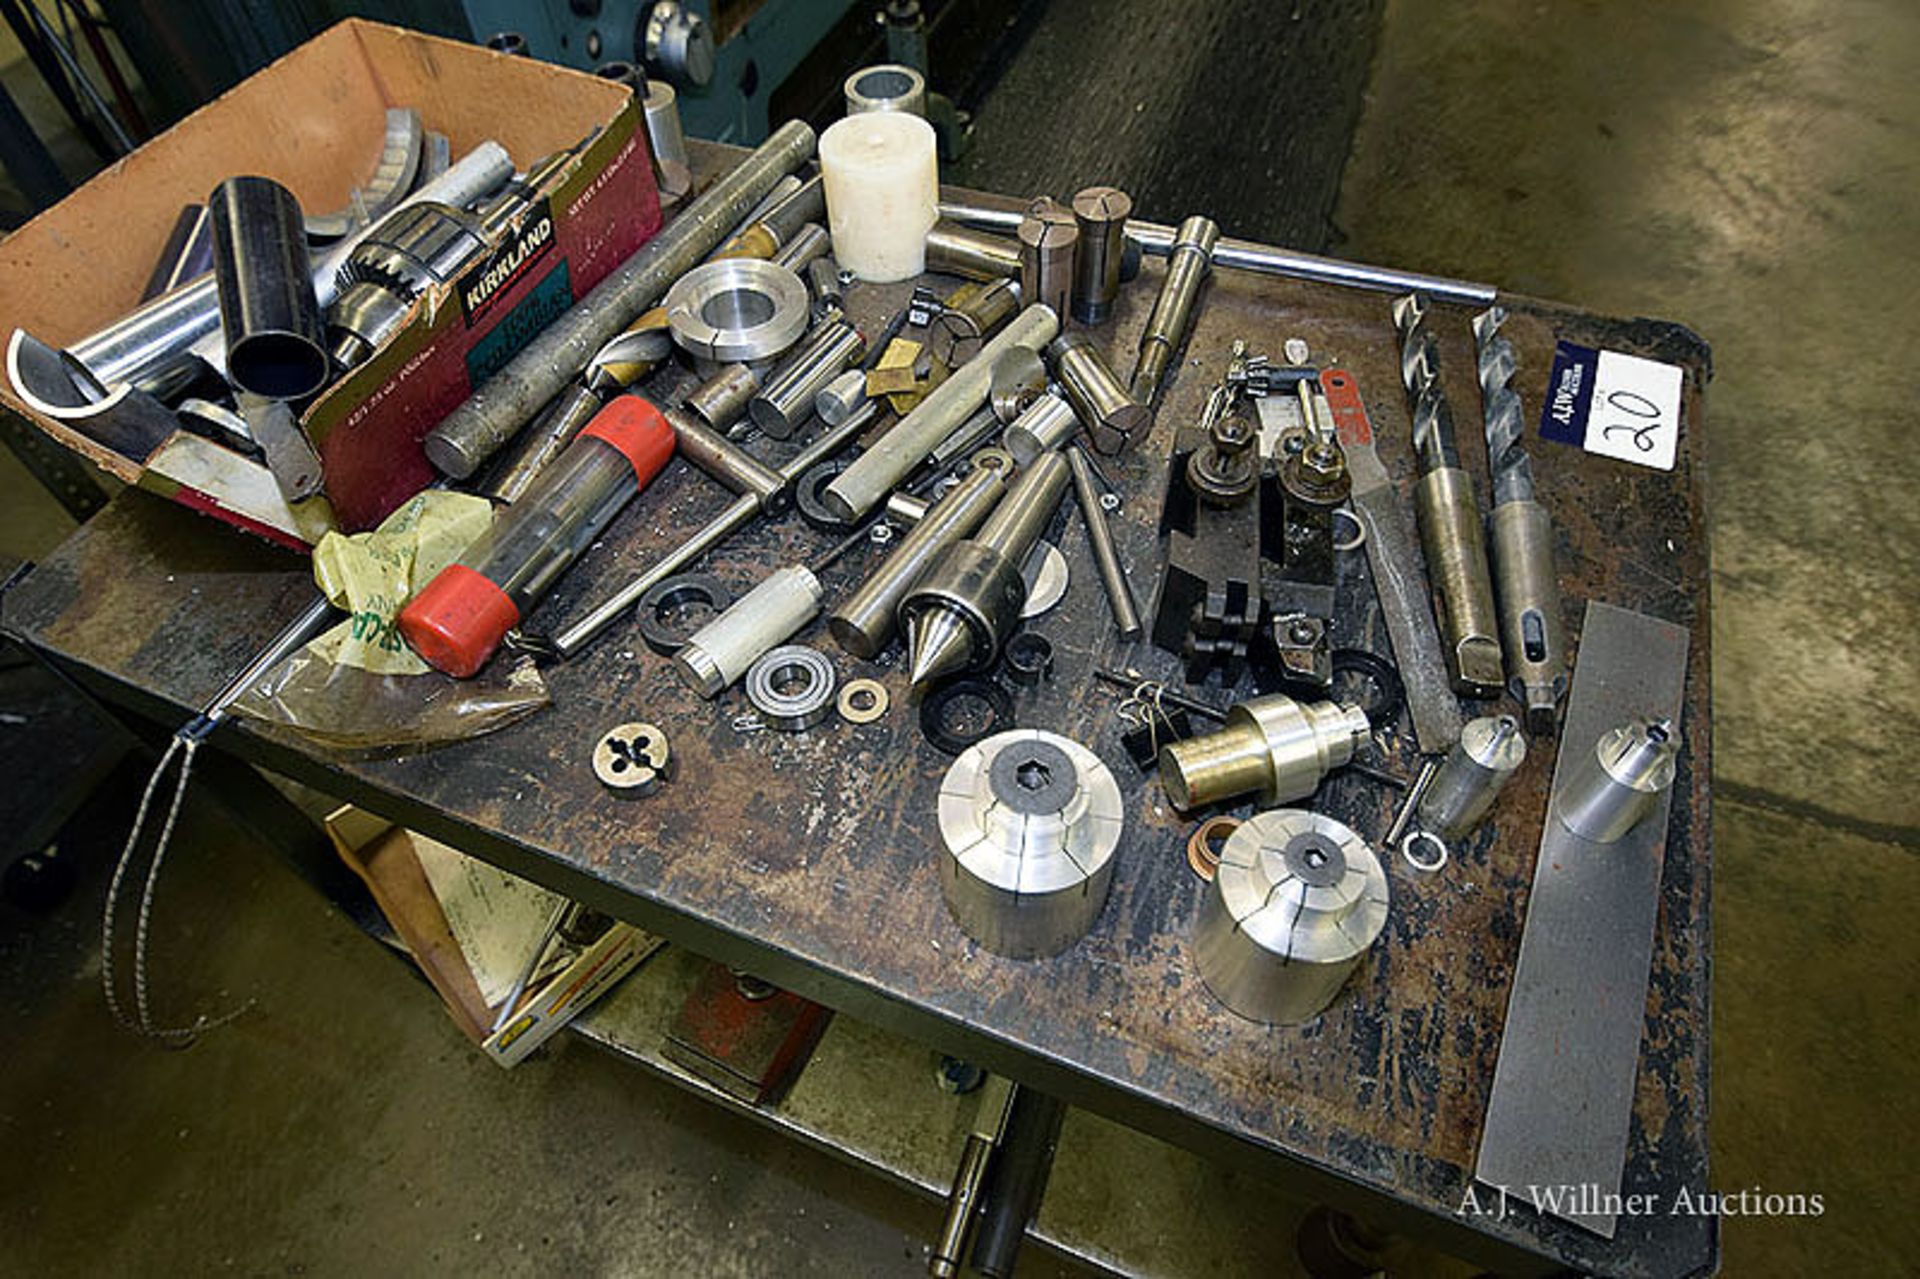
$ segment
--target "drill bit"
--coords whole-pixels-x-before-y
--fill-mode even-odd
[[[535,477],[568,446],[592,417],[614,396],[636,385],[669,358],[672,344],[663,309],[653,308],[601,347],[581,373],[512,444],[482,491],[493,500],[509,506],[527,491]]]
[[[1421,472],[1415,488],[1416,507],[1448,672],[1455,692],[1468,697],[1497,697],[1503,684],[1501,645],[1480,513],[1467,472],[1461,467],[1451,408],[1440,384],[1438,344],[1426,322],[1432,305],[1416,292],[1395,300],[1391,314],[1401,339],[1401,372],[1413,425],[1413,443]]]
[[[1509,314],[1497,305],[1472,320],[1478,355],[1477,364],[1495,505],[1489,520],[1492,566],[1510,691],[1523,704],[1529,731],[1546,734],[1554,731],[1557,703],[1567,687],[1567,654],[1554,559],[1551,518],[1537,500],[1530,456],[1523,447],[1524,409],[1512,382],[1518,361],[1511,343],[1499,331]]]

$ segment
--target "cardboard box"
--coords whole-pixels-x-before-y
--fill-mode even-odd
[[[507,994],[563,898],[443,845],[350,805],[330,813],[324,824],[338,854],[368,886],[381,911],[440,996],[458,1027],[491,1059],[505,1068],[523,1060],[626,974],[665,944],[660,939],[626,924],[614,923],[603,935],[577,948],[557,947],[557,957],[515,1001],[511,1016],[503,1016]]]
[[[522,171],[555,152],[589,141],[491,257],[474,262],[460,279],[419,299],[409,325],[375,357],[338,381],[307,409],[303,420],[323,459],[327,502],[290,511],[266,469],[197,435],[178,431],[145,459],[130,458],[28,409],[2,384],[0,402],[111,474],[289,545],[309,545],[333,522],[350,531],[370,527],[434,478],[418,443],[425,433],[547,322],[587,292],[657,230],[662,219],[636,103],[626,88],[586,74],[379,24],[350,18],[280,59],[117,163],[0,244],[0,337],[19,327],[55,346],[68,346],[132,310],[178,212],[236,173],[262,173],[287,185],[310,212],[342,208],[378,160],[388,106],[415,107],[427,128],[448,135],[456,158],[489,138],[502,144]]]

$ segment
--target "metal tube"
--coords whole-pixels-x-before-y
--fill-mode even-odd
[[[995,236],[981,233],[943,220],[929,230],[926,239],[926,270],[978,281],[1016,278],[1020,275],[1021,259],[1019,243]]]
[[[957,430],[936,446],[929,457],[934,466],[943,468],[955,458],[971,452],[988,441],[1003,425],[995,412],[989,407],[978,411]]]
[[[331,372],[324,321],[312,278],[303,215],[298,201],[285,187],[266,177],[248,175],[228,178],[208,196],[215,280],[226,347],[229,379],[239,388],[268,398],[291,400],[303,399],[324,385]]]
[[[765,215],[801,189],[802,179],[796,174],[789,174],[779,179],[730,231],[722,243],[721,254],[726,254],[736,246],[736,242],[758,224]]]
[[[761,385],[761,375],[746,363],[724,365],[717,373],[685,398],[684,407],[717,430],[726,430],[745,415],[749,404]]]
[[[1218,226],[1209,218],[1194,216],[1183,221],[1169,249],[1169,269],[1140,338],[1139,352],[1130,387],[1133,398],[1151,407],[1178,346],[1184,341],[1190,328],[1194,304],[1210,270],[1212,255],[1219,237]]]
[[[1088,460],[1078,447],[1070,446],[1064,451],[1072,471],[1076,494],[1088,532],[1090,548],[1107,594],[1117,629],[1124,640],[1133,640],[1142,633],[1143,628],[1106,514],[1100,505],[1099,494]]]
[[[1460,839],[1478,827],[1503,788],[1526,758],[1526,744],[1516,719],[1509,715],[1476,718],[1467,724],[1418,801],[1417,814],[1423,828],[1449,841]]]
[[[797,179],[794,186],[769,202],[767,208],[754,220],[773,233],[782,245],[790,243],[806,225],[822,223],[826,216],[823,178],[817,173],[804,179]]]
[[[830,425],[843,423],[868,402],[865,371],[857,368],[848,368],[837,375],[816,393],[814,401],[814,412]]]
[[[1570,832],[1597,843],[1608,844],[1618,841],[1655,808],[1660,795],[1674,783],[1679,742],[1673,723],[1664,719],[1632,721],[1604,734],[1589,753],[1571,760],[1550,806]]]
[[[823,492],[823,502],[840,518],[853,522],[878,505],[939,443],[967,420],[986,401],[994,359],[1016,346],[1038,351],[1059,332],[1058,315],[1044,305],[1031,305],[1011,321],[974,359],[962,366],[836,478]]]
[[[785,486],[785,480],[779,473],[692,415],[680,409],[667,409],[664,415],[676,434],[678,451],[701,470],[734,492],[754,496],[764,509]]]
[[[835,317],[822,322],[795,353],[767,381],[749,405],[749,415],[758,427],[774,440],[790,438],[812,413],[814,400],[818,392],[861,357],[866,343],[862,334],[843,318]]]
[[[843,85],[846,115],[850,116],[867,112],[899,111],[925,118],[927,93],[925,79],[921,72],[910,66],[890,62],[859,69],[847,77]]]
[[[825,256],[830,250],[830,239],[825,229],[817,223],[805,223],[797,229],[793,236],[779,247],[769,259],[774,265],[782,266],[799,273],[806,271],[813,261]]]
[[[1058,453],[1048,453],[1022,472],[1004,499],[997,504],[975,537],[956,541],[931,560],[900,606],[900,616],[909,638],[911,683],[917,685],[956,671],[983,669],[994,661],[1015,625],[1028,593],[1019,569],[1057,510],[1069,482],[1069,466]]]
[[[1434,469],[1419,477],[1414,491],[1417,519],[1431,584],[1444,655],[1454,689],[1463,696],[1491,698],[1501,694],[1503,669],[1497,616],[1479,509],[1466,471],[1457,466]]]
[[[218,291],[211,271],[150,301],[69,348],[70,355],[108,387],[125,382],[164,398],[193,377],[192,346],[220,326]],[[506,150],[488,140],[400,204],[389,217],[420,201],[437,201],[460,207],[473,202],[511,177],[514,169]],[[314,262],[311,271],[317,299],[323,307],[336,295],[338,269],[370,228],[348,237]]]
[[[673,658],[673,669],[690,688],[709,700],[724,690],[763,654],[782,643],[819,612],[824,593],[816,575],[804,565],[791,565],[778,569],[697,632]]]
[[[657,164],[671,164],[684,170],[690,168],[690,159],[677,106],[677,99],[674,89],[664,81],[649,77],[647,81],[643,103],[644,119],[651,151]]]
[[[1005,494],[1005,484],[1000,472],[977,466],[956,486],[930,506],[877,569],[828,616],[828,628],[837,642],[852,656],[870,660],[884,650],[895,634],[899,605],[929,562],[953,543],[971,534]]]
[[[1541,734],[1553,732],[1557,705],[1567,686],[1567,650],[1558,583],[1554,568],[1552,521],[1544,506],[1531,500],[1502,502],[1489,515],[1490,567],[1495,585],[1509,689],[1525,707],[1529,730]]]
[[[1445,302],[1484,306],[1498,299],[1496,286],[1452,278],[1359,263],[1223,236],[1213,248],[1214,266],[1372,291],[1403,293],[1413,289]],[[1013,231],[1024,216],[1024,210],[981,203],[977,197],[954,188],[942,188],[939,204],[940,217],[983,228]],[[1129,218],[1124,233],[1145,255],[1168,257],[1178,233],[1173,226]]]
[[[1270,694],[1237,704],[1228,711],[1224,727],[1217,732],[1174,742],[1162,747],[1159,758],[1159,778],[1171,804],[1182,812],[1244,794],[1257,793],[1261,804],[1270,806],[1310,796],[1327,772],[1348,762],[1357,746],[1368,739],[1371,725],[1361,708],[1332,702],[1303,703],[1281,694]]]
[[[566,314],[543,331],[424,438],[429,460],[443,473],[465,479],[582,369],[599,349],[635,317],[659,301],[671,284],[706,257],[733,223],[779,179],[812,156],[816,137],[808,125],[792,120],[710,188]]]

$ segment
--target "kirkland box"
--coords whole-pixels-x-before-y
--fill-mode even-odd
[[[425,130],[446,134],[455,160],[489,139],[504,147],[522,174],[553,153],[576,149],[492,252],[470,264],[458,279],[419,297],[403,331],[305,408],[303,422],[323,461],[324,498],[288,506],[265,467],[199,433],[174,429],[144,457],[134,457],[30,407],[0,378],[0,402],[111,474],[293,547],[309,545],[329,528],[368,529],[435,477],[418,444],[423,435],[536,332],[594,286],[659,228],[661,214],[637,106],[628,88],[582,73],[371,22],[347,19],[202,108],[0,242],[0,330],[14,350],[18,328],[51,347],[66,348],[134,309],[179,214],[230,175],[263,174],[289,187],[310,215],[346,208],[380,162],[389,106],[415,109]]]

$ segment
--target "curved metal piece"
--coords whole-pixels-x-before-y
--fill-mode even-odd
[[[351,192],[347,208],[325,214],[307,215],[303,221],[309,240],[320,244],[340,239],[359,227],[371,225],[395,207],[412,188],[421,169],[425,135],[420,114],[410,107],[387,107],[382,149],[374,171],[365,184]]]
[[[6,359],[9,383],[25,405],[36,414],[54,420],[135,461],[142,461],[181,425],[175,415],[150,394],[123,383],[109,389],[101,385],[78,361],[17,328],[9,340]]]

